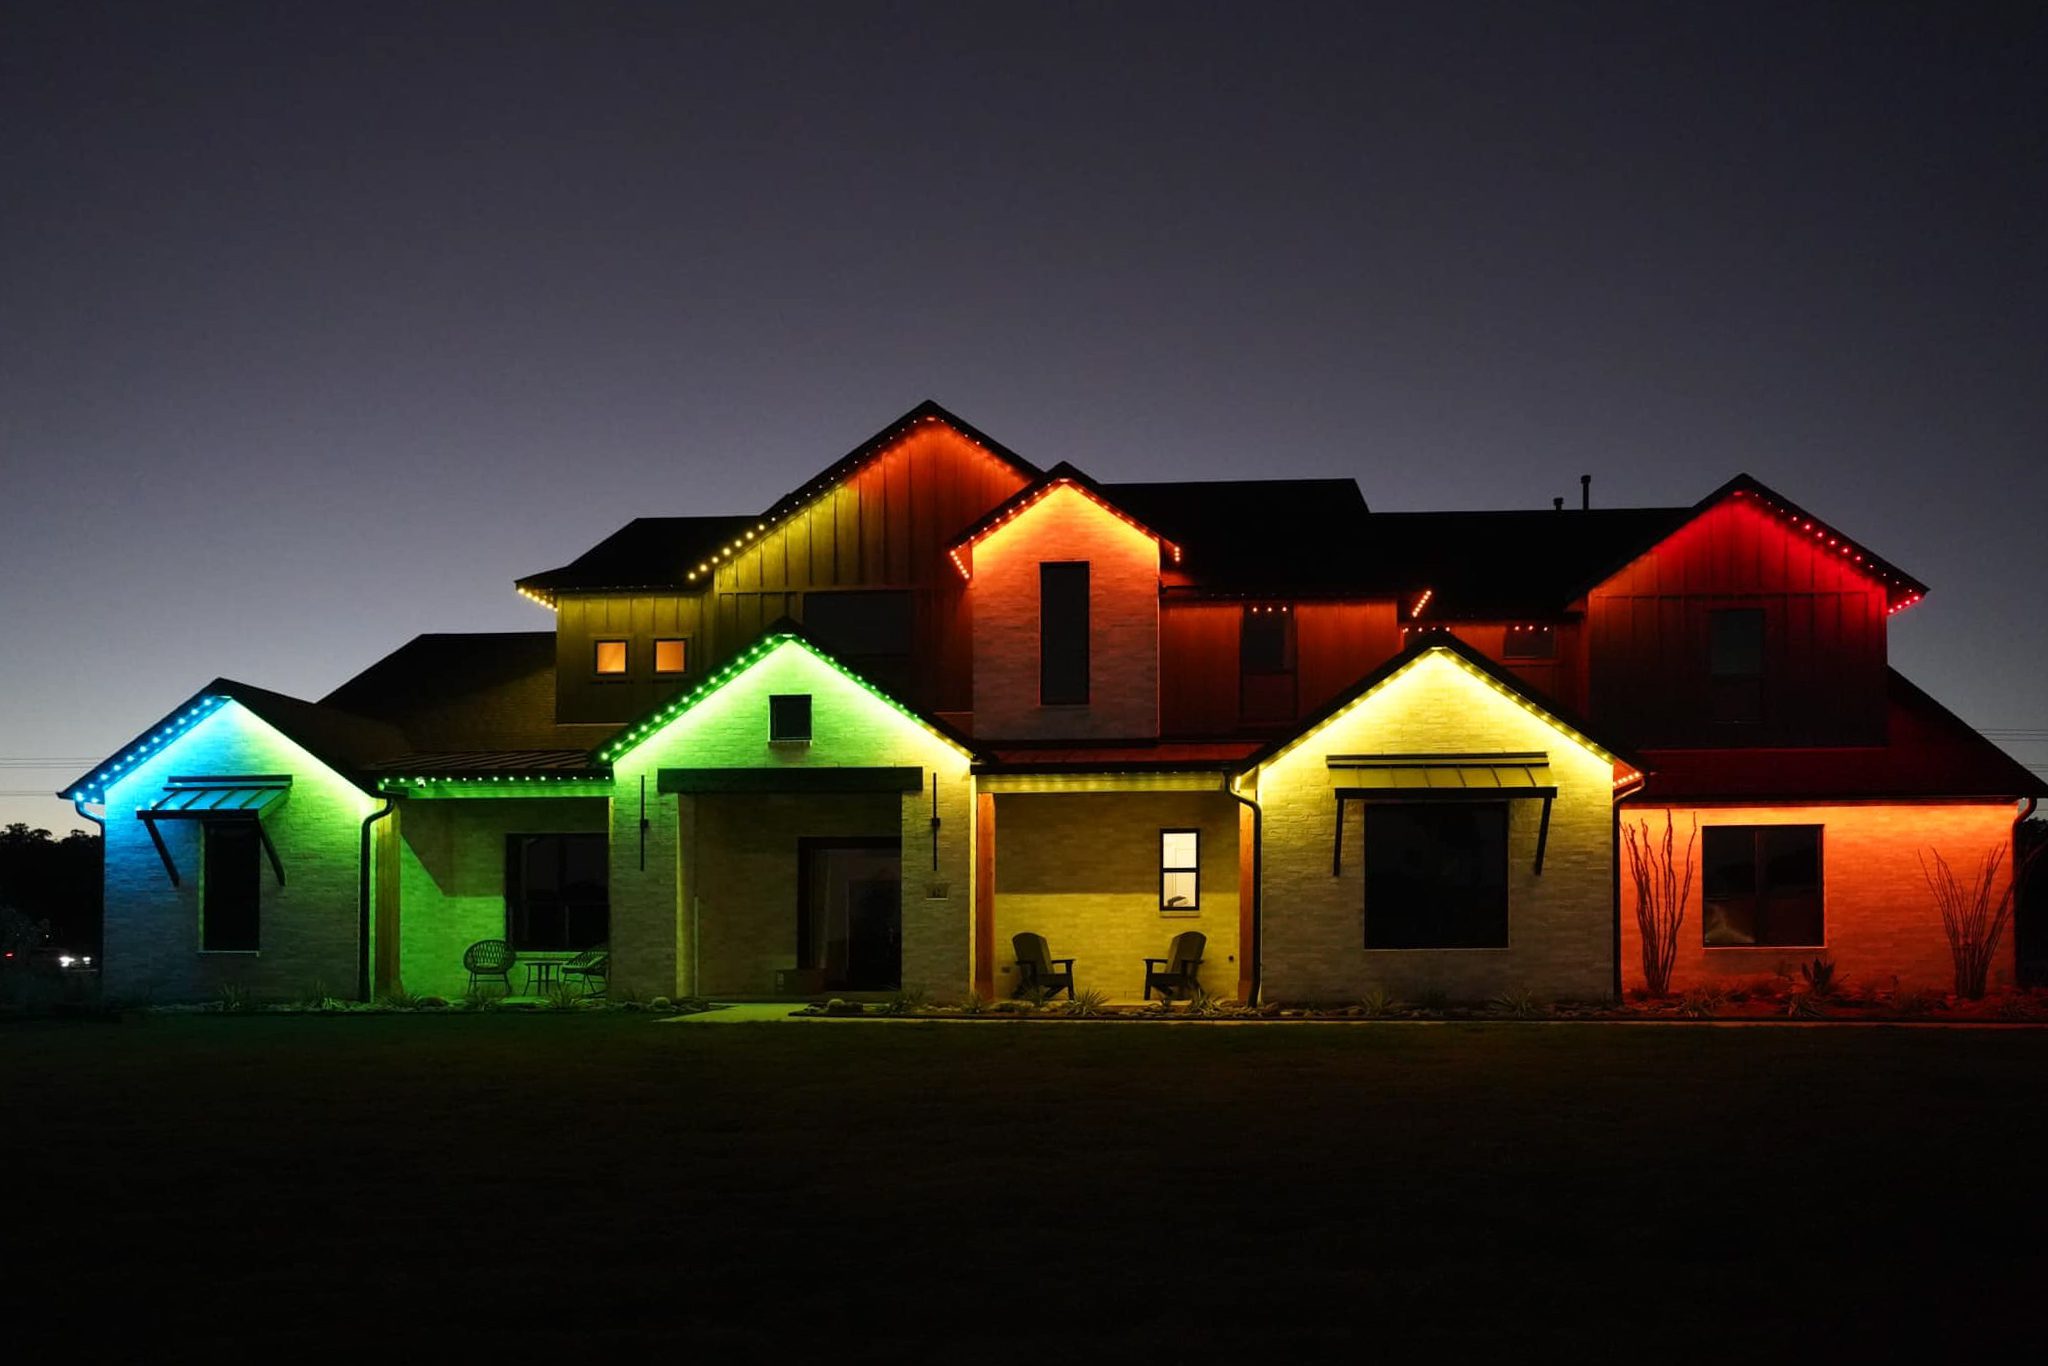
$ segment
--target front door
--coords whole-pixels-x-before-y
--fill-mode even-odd
[[[799,841],[800,867],[796,957],[800,966],[823,973],[824,990],[881,991],[897,989],[901,979],[901,889],[900,840],[896,838],[866,839],[807,839]]]

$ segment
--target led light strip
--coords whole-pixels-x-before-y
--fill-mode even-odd
[[[1028,498],[963,541],[949,548],[949,555],[963,580],[971,580],[971,571],[962,557],[962,550],[968,551],[1006,524],[1014,520],[1051,494],[1063,488],[1070,488],[1113,517],[1156,541],[1168,550],[1174,564],[1182,561],[1182,547],[1126,515],[1074,479],[1063,476],[1046,485]]]
[[[208,694],[161,724],[160,728],[142,737],[117,756],[98,767],[62,795],[74,799],[98,804],[104,801],[105,792],[138,764],[163,749],[231,699],[223,694]]]

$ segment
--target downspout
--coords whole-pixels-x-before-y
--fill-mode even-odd
[[[1232,786],[1232,775],[1224,773],[1223,792],[1251,811],[1253,824],[1253,851],[1251,921],[1252,930],[1250,952],[1249,979],[1251,984],[1250,997],[1244,1004],[1249,1007],[1258,1005],[1261,992],[1263,846],[1262,809],[1257,801],[1239,794]]]
[[[372,999],[371,968],[371,928],[373,879],[372,856],[372,825],[390,814],[395,808],[394,797],[383,793],[384,805],[363,818],[360,829],[358,929],[358,973],[357,996],[366,1004]]]
[[[2030,796],[2024,799],[2026,804],[2015,819],[2009,841],[2011,914],[2014,979],[2014,986],[2027,986],[2021,979],[2021,958],[2019,926],[2023,909],[2022,898],[2026,890],[2032,869],[2022,862],[2021,827],[2034,816],[2039,803],[2039,798]]]
[[[102,864],[100,883],[101,910],[97,944],[95,951],[104,967],[105,923],[106,822],[104,816],[95,816],[85,810],[83,797],[73,796],[72,803],[76,814],[83,819],[93,823],[99,828],[101,840]]]

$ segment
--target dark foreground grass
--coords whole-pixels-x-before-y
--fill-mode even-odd
[[[2046,1032],[1488,1025],[1337,1027],[657,1024],[643,1017],[153,1018],[114,1025],[13,1025],[0,1034],[12,1319],[106,1341],[134,1332],[171,1357],[255,1344],[289,1354],[413,1360],[466,1331],[475,1353],[952,1362],[1099,1358],[1321,1360],[1414,1350],[1614,1361],[1913,1355],[1926,1333],[1943,1335],[1930,1360],[2039,1340]]]

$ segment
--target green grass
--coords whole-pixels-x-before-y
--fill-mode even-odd
[[[500,1347],[684,1351],[717,1359],[1036,1360],[1059,1355],[1292,1362],[1420,1342],[1435,1354],[1567,1347],[1581,1360],[1759,1359],[1905,1341],[1909,1325],[1940,1328],[1959,1352],[2010,1341],[2035,1310],[2048,1032],[1490,1025],[1201,1028],[1054,1025],[658,1024],[643,1016],[493,1015],[418,1017],[157,1017],[115,1024],[13,1025],[0,1032],[0,1076],[17,1302],[30,1319],[145,1323],[172,1355],[253,1341],[303,1352],[416,1349],[476,1325]]]

